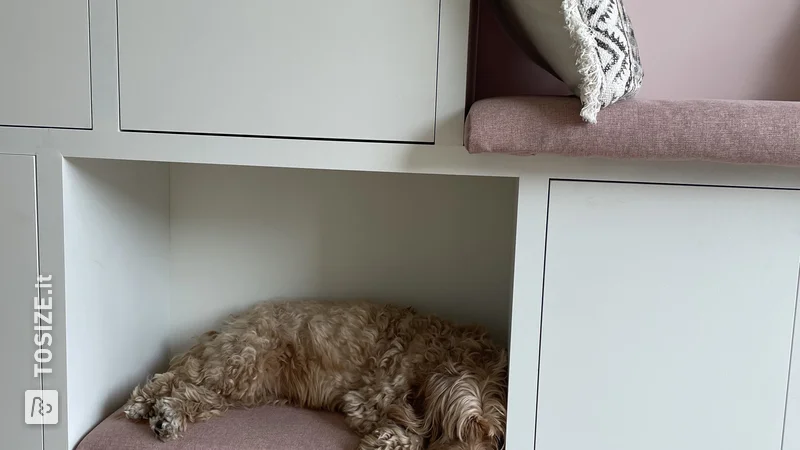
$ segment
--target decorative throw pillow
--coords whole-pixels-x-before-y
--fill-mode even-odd
[[[641,87],[643,72],[637,42],[628,16],[621,0],[495,0],[510,33],[534,59],[540,58],[547,62],[545,68],[567,84],[582,101],[581,117],[587,122],[596,123],[598,114],[601,109],[621,100],[633,97]]]

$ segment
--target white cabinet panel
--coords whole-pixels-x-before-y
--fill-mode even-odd
[[[221,2],[214,0],[118,0],[121,124],[123,129],[318,138],[432,142],[435,124],[436,76],[439,14],[439,1],[429,0],[380,1],[368,0],[294,0],[236,0]]]
[[[9,0],[0,2],[0,86],[0,125],[91,128],[91,104],[89,50],[88,0]]]
[[[800,192],[750,189],[556,181],[551,184],[548,223],[536,442],[536,450],[709,450],[780,450],[786,398],[800,256]]]
[[[25,404],[25,390],[40,389],[41,378],[34,377],[34,353],[37,348],[34,342],[34,299],[37,295],[36,283],[38,274],[34,161],[33,156],[0,155],[0,327],[5,344],[0,346],[0,360],[3,366],[2,382],[0,382],[0,397],[3,401],[3,406],[0,410],[0,448],[30,450],[42,448],[42,426],[24,424],[25,414],[29,414]]]

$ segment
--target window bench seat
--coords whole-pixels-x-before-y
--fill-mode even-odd
[[[800,166],[800,102],[709,100],[651,100],[635,99],[622,101],[600,112],[597,125],[583,123],[579,116],[580,102],[574,97],[535,97],[508,97],[484,99],[473,104],[467,116],[465,131],[465,146],[470,153],[502,153],[521,156],[548,153],[582,157],[627,158],[676,161],[695,160],[731,163]]]

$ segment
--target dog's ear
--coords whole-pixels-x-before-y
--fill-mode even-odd
[[[485,383],[481,393],[483,400],[484,412],[484,416],[488,418],[492,429],[490,435],[502,441],[505,437],[505,433],[507,408],[507,398],[509,375],[508,352],[504,349],[497,352],[493,361],[489,364],[485,378]]]
[[[464,442],[477,439],[489,430],[489,423],[484,419],[481,389],[481,380],[465,368],[455,366],[451,364],[445,364],[427,379],[422,391],[424,398],[424,426],[428,434],[434,439],[443,438],[450,440]]]
[[[479,367],[458,366],[451,364],[442,365],[435,373],[428,378],[422,390],[424,426],[427,433],[434,440],[456,441],[474,443],[503,439],[505,433],[506,407],[507,367],[505,354],[496,354],[497,358],[485,366]]]
[[[503,389],[507,388],[509,372],[508,371],[509,367],[508,352],[504,349],[503,349],[495,353],[495,355],[488,367],[487,379],[493,382],[500,383]]]
[[[455,386],[459,377],[450,370],[450,365],[445,365],[428,377],[420,392],[420,400],[422,404],[424,430],[434,441],[443,438],[451,439],[456,438],[454,421],[459,413],[451,411],[450,404],[455,394]]]

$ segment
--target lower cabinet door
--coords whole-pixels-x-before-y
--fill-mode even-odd
[[[0,326],[4,343],[0,348],[0,360],[2,364],[2,381],[0,385],[0,397],[4,403],[0,411],[0,448],[19,450],[41,450],[43,443],[43,430],[41,425],[26,425],[26,418],[31,416],[30,404],[25,404],[26,391],[41,389],[40,378],[34,376],[34,355],[37,348],[34,338],[34,299],[38,296],[36,287],[38,271],[36,207],[34,156],[0,155]]]
[[[552,181],[549,203],[535,450],[781,450],[797,299],[800,249],[800,192],[761,189],[589,182]]]

